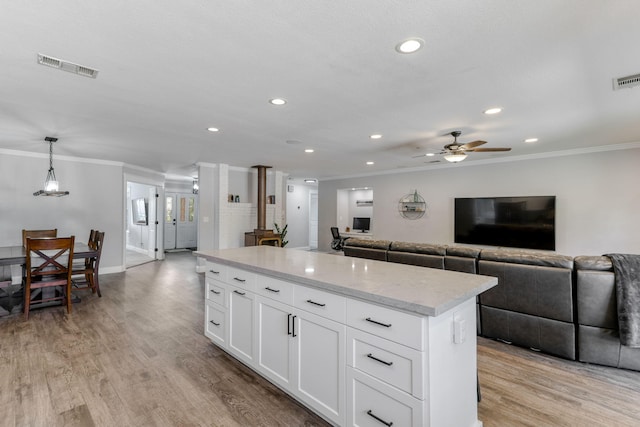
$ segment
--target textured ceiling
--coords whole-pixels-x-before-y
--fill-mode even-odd
[[[638,52],[640,4],[637,0],[540,0],[534,1],[492,0],[384,1],[358,0],[327,2],[305,0],[271,1],[108,1],[64,0],[32,1],[4,0],[0,9],[1,44],[0,49],[0,148],[46,153],[45,136],[57,136],[54,154],[124,162],[171,174],[191,174],[197,161],[247,167],[265,163],[299,178],[318,178],[373,173],[403,168],[434,167],[426,162],[439,158],[413,158],[453,141],[448,132],[462,130],[460,141],[487,140],[485,147],[512,147],[509,153],[472,153],[465,162],[640,142],[640,88],[612,91],[612,78],[640,73]],[[100,70],[95,80],[37,64],[38,52]],[[410,56],[396,53],[395,44],[411,36],[425,39],[425,48]],[[505,111],[495,116],[483,115],[483,109],[500,105]],[[267,103],[270,98],[283,97],[289,102],[280,108]],[[540,139],[535,145],[522,142],[532,136]],[[216,134],[206,131],[209,125],[221,128]],[[380,140],[368,139],[373,132],[384,135]]]

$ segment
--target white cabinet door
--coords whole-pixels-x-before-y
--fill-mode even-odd
[[[254,305],[255,297],[253,293],[233,286],[229,286],[229,300],[228,313],[229,319],[228,323],[229,329],[228,350],[240,359],[251,365],[254,359],[254,351],[253,347],[254,341]]]
[[[300,310],[296,310],[293,325],[293,336],[295,348],[296,380],[294,391],[295,395],[308,405],[336,424],[344,426],[345,418],[345,376],[346,354],[346,326],[331,320]]]
[[[288,390],[292,389],[293,377],[295,373],[293,359],[294,355],[293,325],[293,307],[257,295],[256,300],[257,315],[256,330],[257,343],[256,348],[256,368],[264,375],[282,387]]]

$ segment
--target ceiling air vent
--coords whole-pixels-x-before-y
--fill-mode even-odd
[[[613,89],[616,90],[624,88],[630,88],[640,86],[640,73],[635,75],[627,76],[628,77],[614,78],[613,81]]]
[[[59,69],[76,74],[92,78],[96,78],[99,71],[88,67],[77,64],[41,54],[38,54],[38,62],[39,64]]]

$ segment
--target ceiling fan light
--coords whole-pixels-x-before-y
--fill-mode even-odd
[[[455,163],[463,161],[467,156],[467,154],[459,153],[451,153],[443,156],[446,161]]]

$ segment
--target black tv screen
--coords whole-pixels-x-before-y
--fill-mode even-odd
[[[354,217],[353,220],[353,230],[359,230],[362,232],[369,231],[370,227],[370,218],[368,217]]]
[[[454,239],[455,243],[459,243],[532,249],[555,250],[555,196],[531,196],[527,197],[503,197],[455,198],[455,210]]]

